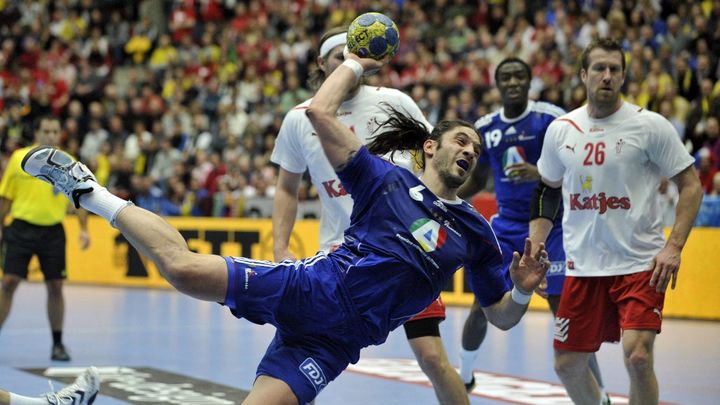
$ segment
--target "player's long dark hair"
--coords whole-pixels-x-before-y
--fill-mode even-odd
[[[458,126],[462,126],[474,129],[473,125],[468,122],[460,120],[448,120],[439,122],[430,133],[424,123],[410,116],[406,111],[402,112],[387,103],[381,103],[380,107],[388,114],[389,118],[380,124],[378,128],[374,131],[374,135],[367,147],[370,152],[377,155],[384,155],[391,152],[391,159],[394,152],[407,150],[420,152],[415,154],[415,160],[420,168],[425,169],[425,158],[422,150],[424,142],[428,139],[440,141],[442,134]]]

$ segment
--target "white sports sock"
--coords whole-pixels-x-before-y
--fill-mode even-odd
[[[460,371],[460,375],[464,382],[465,383],[470,383],[472,379],[473,375],[473,371],[475,362],[479,354],[479,349],[471,351],[461,349],[460,355],[461,363]]]
[[[10,398],[8,403],[11,405],[48,405],[49,402],[43,396],[42,398],[36,397],[28,397],[17,395],[18,394],[9,393]]]
[[[122,199],[109,192],[106,188],[91,180],[87,180],[87,183],[93,186],[93,191],[89,193],[85,194],[80,197],[80,205],[84,208],[104,218],[115,228],[115,220],[119,212],[124,208],[132,204],[132,202]]]

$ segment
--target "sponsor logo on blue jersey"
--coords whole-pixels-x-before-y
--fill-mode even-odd
[[[315,360],[309,357],[299,366],[300,371],[308,378],[315,388],[316,392],[319,393],[328,383],[328,382],[322,370]]]
[[[447,236],[446,230],[442,227],[440,223],[428,218],[422,218],[413,222],[410,228],[410,232],[416,240],[421,246],[425,252],[431,252],[441,248],[444,244]]]
[[[513,177],[508,168],[510,166],[523,163],[527,161],[526,153],[524,147],[520,146],[511,146],[503,152],[502,160],[503,168],[507,177]]]
[[[563,261],[552,261],[546,276],[550,277],[551,276],[560,276],[564,275],[565,271],[565,262]]]

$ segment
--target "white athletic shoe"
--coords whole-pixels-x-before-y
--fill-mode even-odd
[[[28,152],[22,161],[21,166],[23,170],[32,176],[51,184],[54,188],[67,196],[70,200],[74,202],[76,208],[80,207],[79,200],[80,196],[92,191],[94,188],[85,181],[90,180],[97,181],[92,172],[83,164],[74,160],[69,154],[54,148],[47,146],[38,146]]]
[[[48,394],[45,397],[50,405],[78,405],[93,404],[98,394],[100,386],[100,378],[98,370],[94,367],[90,367],[77,377],[73,384],[69,385],[62,389],[56,392]]]

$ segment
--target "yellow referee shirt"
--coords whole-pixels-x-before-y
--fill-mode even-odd
[[[11,156],[0,182],[0,196],[12,200],[10,215],[14,218],[22,220],[35,225],[45,226],[54,225],[62,222],[66,213],[68,201],[64,194],[54,191],[51,185],[35,178],[24,172],[21,167],[22,158],[36,145],[16,150]]]

